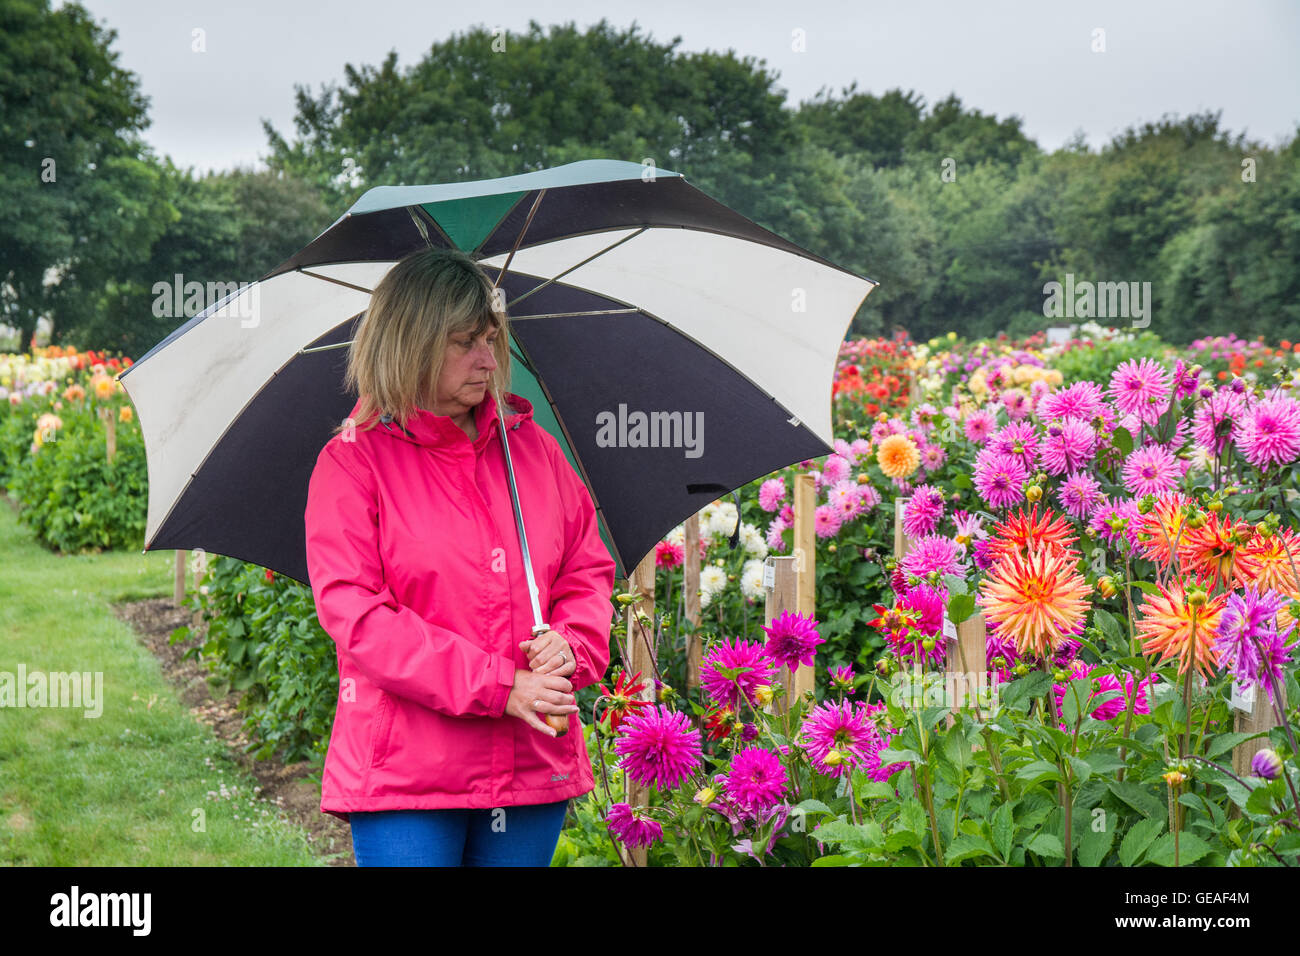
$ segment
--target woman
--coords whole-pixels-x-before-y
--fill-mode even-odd
[[[549,865],[569,800],[595,788],[573,692],[600,679],[608,664],[614,565],[600,537],[591,496],[554,438],[532,420],[532,404],[507,392],[510,371],[506,316],[495,305],[493,286],[470,257],[455,251],[427,250],[404,258],[378,283],[350,350],[344,387],[360,395],[350,416],[323,447],[311,476],[305,515],[308,571],[319,620],[338,646],[339,699],[322,778],[321,810],[349,821],[358,865]],[[497,395],[506,396],[505,422],[541,607],[550,630],[530,640],[533,621],[497,420]],[[559,735],[545,720],[548,714],[568,719],[568,732]]]

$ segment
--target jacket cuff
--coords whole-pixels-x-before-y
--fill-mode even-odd
[[[515,667],[513,661],[505,657],[497,659],[495,692],[490,705],[490,715],[497,717],[503,716],[514,681],[515,673]]]

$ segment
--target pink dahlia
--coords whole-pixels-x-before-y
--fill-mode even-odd
[[[789,775],[777,754],[761,747],[750,747],[737,753],[725,778],[726,791],[741,809],[752,812],[764,812],[783,800],[786,790]]]
[[[854,440],[850,445],[850,454],[845,456],[854,464],[856,465],[862,457],[869,452],[871,447],[870,442],[865,439],[860,438]]]
[[[829,490],[827,503],[839,514],[842,522],[850,521],[859,516],[864,510],[861,502],[862,494],[859,489],[865,487],[848,480],[839,481]]]
[[[782,518],[778,516],[770,523],[765,539],[770,550],[781,552],[785,549],[785,543],[781,533],[790,526],[784,522]]]
[[[1123,485],[1136,496],[1159,495],[1174,489],[1182,472],[1175,457],[1163,445],[1148,445],[1134,451],[1125,462],[1122,472]]]
[[[1037,412],[1040,418],[1045,421],[1068,418],[1075,418],[1090,421],[1099,414],[1103,406],[1103,399],[1101,387],[1092,381],[1081,381],[1062,390],[1044,396],[1038,405]]]
[[[1290,464],[1300,457],[1300,401],[1284,396],[1260,401],[1249,411],[1239,425],[1235,439],[1238,448],[1246,459],[1262,470],[1269,467]]]
[[[1106,499],[1098,482],[1086,473],[1075,473],[1064,482],[1058,493],[1063,508],[1071,517],[1081,520],[1091,515],[1098,505]]]
[[[674,568],[679,566],[683,563],[684,555],[684,546],[666,541],[660,541],[656,546],[656,568]]]
[[[1227,388],[1210,391],[1209,396],[1203,395],[1198,403],[1194,417],[1194,433],[1197,443],[1211,454],[1218,455],[1222,453],[1234,436],[1237,422],[1247,404],[1245,397]]]
[[[611,806],[606,819],[607,828],[612,837],[629,847],[646,847],[663,840],[662,824],[643,815],[645,808],[634,809],[626,803],[616,803]]]
[[[946,462],[946,453],[942,446],[937,444],[925,443],[920,448],[920,463],[923,470],[929,473],[938,469]]]
[[[864,513],[871,510],[881,503],[882,499],[880,494],[871,484],[861,484],[859,487],[859,500]]]
[[[779,667],[787,667],[792,673],[801,665],[812,666],[817,646],[824,642],[817,629],[819,622],[804,615],[786,610],[772,620],[771,625],[761,625],[767,636],[765,650],[768,657]]]
[[[1125,535],[1132,545],[1136,545],[1141,517],[1137,509],[1137,503],[1132,500],[1115,500],[1105,499],[1098,504],[1089,520],[1089,529],[1111,545],[1116,545],[1120,539],[1121,534]],[[1128,521],[1121,532],[1112,528],[1111,521]]]
[[[938,535],[928,535],[913,542],[907,554],[902,560],[900,564],[906,574],[923,579],[932,572],[942,574],[960,573],[963,568],[959,547],[953,539]]]
[[[664,791],[674,790],[699,766],[702,753],[701,733],[694,728],[686,714],[659,705],[652,708],[646,708],[622,721],[622,734],[615,742],[615,751],[623,758],[619,766],[637,783]]]
[[[756,693],[760,686],[770,685],[774,677],[775,666],[762,644],[735,639],[715,645],[704,659],[700,674],[700,682],[708,696],[720,707],[740,711],[742,697],[753,706],[757,705]],[[732,677],[723,671],[731,672]]]
[[[871,765],[871,759],[881,748],[881,739],[869,711],[859,702],[846,700],[836,703],[827,701],[815,707],[810,711],[802,724],[798,742],[809,756],[818,772],[831,777],[842,777],[856,767],[866,769]],[[838,758],[827,764],[826,759],[834,750]]]
[[[814,511],[814,529],[818,538],[826,539],[835,536],[841,528],[844,519],[839,511],[832,504],[821,504]]]
[[[1154,424],[1168,407],[1171,384],[1169,372],[1160,364],[1148,358],[1124,361],[1113,371],[1109,391],[1122,413],[1134,415],[1146,424]]]
[[[979,410],[969,415],[964,424],[964,432],[968,440],[976,444],[982,444],[986,441],[996,428],[996,418],[992,413],[986,410]]]
[[[1037,460],[1039,441],[1037,432],[1033,423],[1022,421],[1013,421],[996,433],[988,444],[991,449],[1002,454],[1016,457],[1027,471],[1033,468]]]
[[[844,480],[848,475],[851,468],[849,461],[836,453],[827,457],[822,469],[823,482],[828,485],[833,485],[837,482]]]
[[[786,497],[786,485],[783,477],[776,477],[764,481],[759,490],[758,499],[760,507],[767,512],[776,512]]]
[[[940,490],[928,484],[923,484],[916,487],[912,495],[908,500],[904,510],[903,527],[905,534],[912,538],[916,538],[931,534],[935,531],[944,513],[944,495]]]
[[[990,448],[981,452],[977,458],[974,479],[975,486],[981,496],[991,508],[1007,507],[1021,500],[1028,473],[1020,458],[1012,455],[997,452]]]
[[[1086,465],[1092,460],[1096,443],[1096,434],[1092,426],[1083,419],[1070,417],[1056,421],[1047,426],[1045,439],[1040,454],[1040,460],[1046,472],[1054,476],[1078,470]]]

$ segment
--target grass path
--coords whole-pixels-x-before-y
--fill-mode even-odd
[[[171,594],[174,552],[119,552],[81,556],[58,556],[36,545],[9,505],[0,501],[0,685],[23,664],[28,673],[81,672],[102,673],[102,715],[87,718],[85,708],[0,706],[0,865],[322,865],[298,827],[278,818],[275,807],[253,796],[254,778],[244,774],[209,728],[194,720],[162,675],[156,659],[112,612],[111,603]]]

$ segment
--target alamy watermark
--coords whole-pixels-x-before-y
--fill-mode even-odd
[[[103,672],[56,672],[28,671],[25,664],[20,663],[16,672],[0,671],[0,708],[44,708],[48,707],[83,708],[85,718],[99,718],[103,713]]]
[[[693,412],[667,411],[628,411],[625,403],[619,403],[617,412],[601,411],[596,416],[596,445],[603,448],[617,447],[684,448],[686,458],[699,458],[703,452],[704,413],[700,411]]]
[[[917,667],[910,672],[900,671],[893,676],[889,702],[897,707],[919,710],[928,707],[946,707],[950,709],[976,709],[993,712],[998,708],[1000,682],[996,672],[982,671],[939,671],[921,672]]]
[[[171,282],[161,281],[154,283],[151,290],[155,297],[152,306],[153,316],[160,318],[178,318],[195,316],[220,304],[212,316],[226,318],[239,318],[241,328],[254,328],[260,323],[260,284],[256,282],[200,282],[196,280],[185,281],[182,273],[176,273]]]
[[[1132,319],[1132,328],[1145,328],[1150,325],[1151,311],[1151,282],[1095,282],[1084,280],[1077,282],[1071,272],[1065,276],[1065,284],[1051,280],[1043,286],[1043,316],[1050,318],[1115,318]]]

